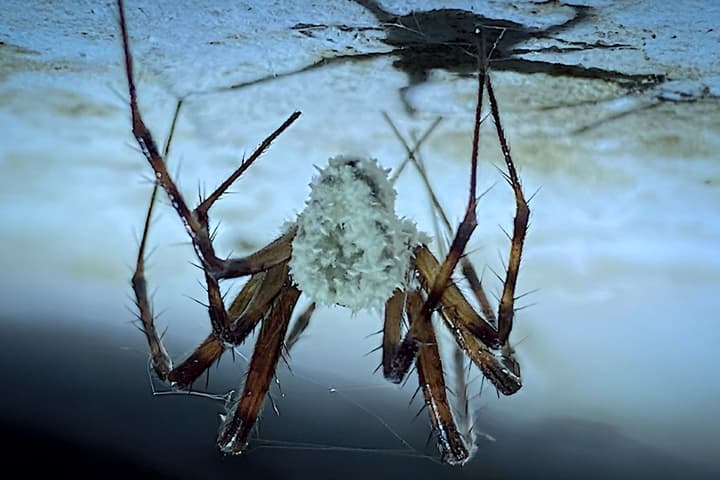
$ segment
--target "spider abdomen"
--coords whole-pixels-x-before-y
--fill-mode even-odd
[[[328,164],[311,182],[311,192],[304,209],[297,217],[297,232],[292,245],[291,274],[300,289],[318,303],[344,305],[355,311],[371,307],[382,307],[395,289],[406,286],[413,248],[424,238],[413,222],[397,217],[394,210],[396,193],[388,178],[389,170],[382,169],[375,160],[339,156],[331,159]]]

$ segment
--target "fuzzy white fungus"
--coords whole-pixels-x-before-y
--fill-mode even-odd
[[[395,288],[402,288],[406,286],[413,248],[426,238],[410,220],[398,218],[394,209],[396,193],[388,179],[389,170],[382,169],[374,159],[352,158],[339,156],[329,160],[329,164],[310,183],[311,192],[305,208],[297,217],[297,232],[292,245],[291,274],[300,289],[321,305],[339,304],[356,311],[363,309],[383,306]]]

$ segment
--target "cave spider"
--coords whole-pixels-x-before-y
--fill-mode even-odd
[[[426,239],[409,220],[400,220],[394,213],[395,192],[384,170],[372,159],[337,157],[314,179],[307,206],[276,240],[247,257],[224,259],[217,257],[209,230],[209,210],[220,197],[301,114],[295,111],[214,191],[195,208],[190,209],[167,170],[164,155],[159,150],[139,111],[123,1],[117,0],[134,138],[155,173],[156,186],[162,187],[186,228],[205,276],[212,332],[188,358],[174,367],[158,333],[148,299],[144,270],[144,253],[152,207],[151,199],[132,283],[142,327],[149,345],[152,367],[159,378],[175,388],[186,389],[227,350],[243,342],[259,324],[260,328],[242,391],[229,401],[217,440],[220,451],[231,454],[243,453],[260,412],[284,347],[297,339],[297,331],[288,335],[291,316],[302,291],[314,301],[309,309],[299,316],[296,330],[306,327],[316,303],[345,305],[354,310],[385,305],[382,347],[382,371],[387,380],[400,384],[414,364],[444,463],[462,465],[472,456],[472,446],[456,425],[450,405],[431,315],[437,313],[464,353],[502,394],[511,395],[521,388],[520,368],[508,339],[513,326],[515,290],[529,215],[529,211],[502,127],[497,102],[483,61],[478,70],[478,97],[475,117],[468,206],[446,257],[441,263],[426,245]],[[516,208],[508,265],[496,316],[464,250],[476,225],[476,175],[482,99],[485,90],[504,158],[507,180],[515,195]],[[220,291],[220,280],[250,276],[240,292],[227,309]],[[476,312],[451,277],[459,262],[482,311]]]

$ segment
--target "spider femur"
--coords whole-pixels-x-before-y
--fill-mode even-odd
[[[395,289],[406,287],[413,248],[426,238],[411,220],[399,218],[395,213],[396,192],[388,179],[389,170],[382,169],[374,159],[341,157],[329,159],[329,164],[314,177],[310,185],[311,191],[304,210],[297,217],[297,232],[292,245],[291,274],[300,289],[320,304],[339,304],[357,311],[365,308],[382,307]]]

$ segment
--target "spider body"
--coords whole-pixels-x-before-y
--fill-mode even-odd
[[[411,221],[398,218],[394,211],[395,193],[385,171],[372,159],[334,157],[313,181],[310,197],[296,221],[286,226],[282,235],[250,256],[226,259],[217,256],[208,227],[210,207],[301,114],[296,111],[261,144],[219,187],[193,209],[188,206],[164,163],[169,149],[169,139],[162,154],[144,122],[138,106],[123,0],[117,0],[134,137],[155,174],[156,184],[148,210],[132,283],[142,328],[149,345],[153,369],[159,378],[179,390],[189,388],[226,350],[242,343],[259,325],[259,331],[243,387],[229,403],[216,441],[221,451],[234,455],[245,451],[284,349],[289,350],[307,325],[317,304],[341,304],[354,310],[384,306],[382,369],[384,377],[397,384],[405,379],[414,363],[443,461],[457,466],[469,461],[474,450],[472,428],[459,428],[450,404],[432,315],[436,315],[452,334],[459,350],[472,361],[502,394],[511,395],[521,387],[520,369],[509,341],[514,313],[514,295],[529,212],[501,125],[497,103],[482,61],[478,71],[478,100],[475,116],[468,207],[442,263],[427,247],[428,240]],[[185,226],[203,270],[207,291],[211,333],[187,359],[173,366],[156,327],[146,289],[144,254],[156,189],[162,188]],[[504,174],[515,195],[516,211],[508,264],[496,316],[475,271],[463,251],[475,227],[477,155],[483,91],[488,93],[490,107],[508,173]],[[222,279],[249,277],[228,308],[219,289]],[[459,262],[481,311],[477,312],[451,277]],[[293,312],[302,292],[314,300],[290,328]],[[414,153],[406,146],[410,159]]]
[[[406,289],[413,250],[425,237],[417,231],[414,222],[397,218],[394,208],[396,193],[387,177],[389,171],[381,168],[375,160],[340,157],[331,158],[327,167],[321,170],[311,185],[311,192],[305,208],[296,221],[297,229],[292,245],[291,275],[301,290],[319,304],[345,306],[357,311],[366,308],[381,308],[395,289]]]

